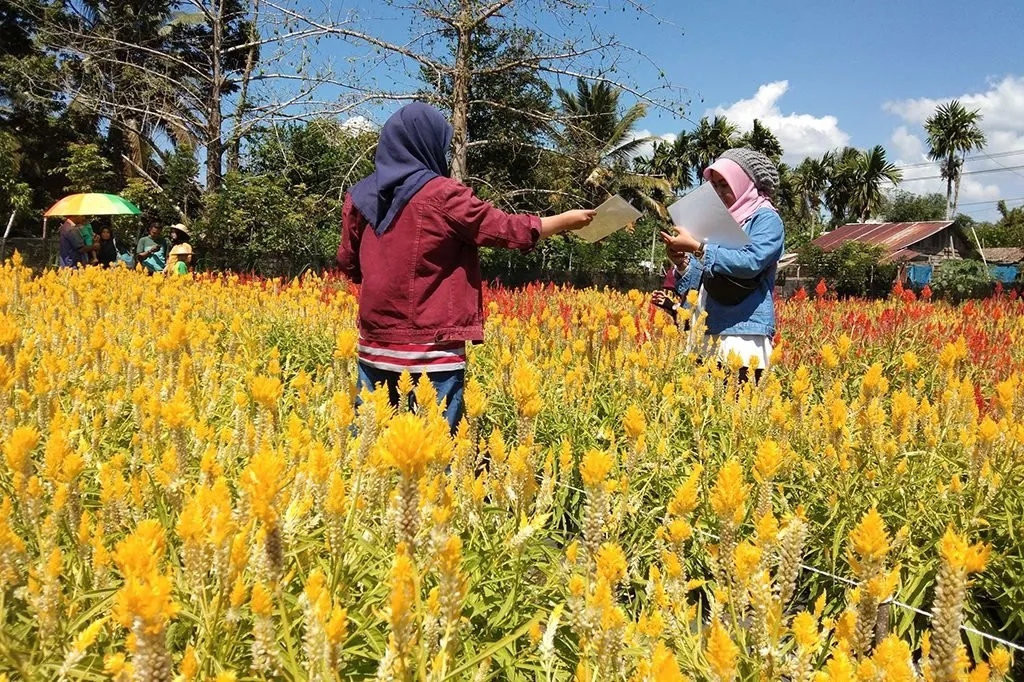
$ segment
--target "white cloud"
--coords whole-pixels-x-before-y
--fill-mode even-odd
[[[981,93],[970,93],[940,98],[920,98],[888,102],[884,105],[884,109],[899,116],[909,123],[922,124],[932,114],[937,106],[952,99],[958,99],[968,109],[977,109],[983,116],[982,127],[987,130],[1004,130],[1024,132],[1024,76],[1007,76],[1002,81],[990,83],[989,89]]]
[[[752,128],[754,119],[758,119],[773,132],[782,144],[787,162],[797,163],[807,156],[818,156],[830,150],[847,145],[851,138],[839,126],[838,118],[828,115],[819,117],[804,113],[783,113],[779,106],[779,101],[789,89],[789,80],[783,80],[761,85],[752,98],[740,100],[728,106],[720,106],[710,111],[708,115],[724,115],[742,130],[748,131]]]
[[[673,133],[668,133],[660,135],[656,135],[647,129],[642,129],[633,132],[630,136],[630,140],[634,140],[651,137],[656,139],[646,142],[641,145],[633,156],[636,158],[650,158],[653,153],[654,144],[659,140],[667,142],[671,144],[675,142],[677,135]]]
[[[362,116],[354,116],[347,119],[341,123],[342,130],[354,135],[370,132],[374,132],[379,128],[369,119]]]
[[[894,148],[899,157],[903,159],[916,159],[923,158],[925,153],[924,148],[924,144],[920,138],[910,132],[906,126],[900,126],[893,133],[892,140]]]
[[[903,189],[919,193],[936,192],[945,193],[945,182],[939,178],[938,165],[928,163],[926,137],[923,128],[924,121],[932,115],[938,105],[957,98],[968,109],[977,109],[982,115],[981,126],[988,138],[984,153],[969,155],[959,193],[964,212],[984,220],[995,219],[994,203],[982,204],[976,203],[1024,197],[1024,168],[1005,168],[1024,165],[1024,76],[1007,76],[1001,80],[991,82],[985,91],[938,98],[928,97],[887,102],[883,106],[884,110],[901,118],[907,124],[895,128],[892,137],[892,145],[898,156],[897,165],[913,167],[905,168]]]

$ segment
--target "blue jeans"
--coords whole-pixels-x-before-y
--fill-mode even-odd
[[[437,394],[438,401],[447,400],[445,417],[454,435],[462,418],[464,409],[465,369],[428,373],[428,377],[431,381]],[[397,408],[401,402],[397,386],[401,373],[376,368],[359,361],[358,370],[357,393],[364,388],[370,391],[381,385],[386,385],[389,391],[390,403]],[[410,396],[410,406],[415,403],[414,397]]]

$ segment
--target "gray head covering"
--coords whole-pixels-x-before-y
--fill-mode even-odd
[[[740,166],[752,180],[756,188],[762,193],[771,196],[779,189],[780,179],[776,164],[764,154],[747,148],[736,148],[728,150],[719,158],[731,160]]]

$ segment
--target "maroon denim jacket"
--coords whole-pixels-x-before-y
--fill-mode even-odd
[[[430,343],[442,341],[483,341],[483,306],[479,246],[488,246],[531,250],[539,238],[541,225],[538,216],[508,215],[474,196],[471,189],[450,178],[436,178],[425,185],[401,211],[388,231],[378,237],[347,195],[345,200],[342,235],[336,258],[343,273],[360,286],[358,330],[364,339],[383,343]]]

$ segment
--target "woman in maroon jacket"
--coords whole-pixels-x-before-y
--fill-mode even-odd
[[[438,399],[447,401],[446,418],[454,431],[462,415],[467,342],[483,342],[483,313],[479,247],[486,246],[530,250],[541,239],[590,224],[595,212],[578,209],[548,218],[507,214],[476,198],[471,189],[448,177],[447,153],[454,131],[439,110],[415,101],[396,112],[382,128],[375,158],[375,172],[352,187],[345,200],[342,237],[336,257],[343,272],[361,286],[358,319],[360,338],[358,347],[359,389],[388,385],[392,403],[398,405],[397,381],[404,370],[416,376],[426,373],[437,390]]]

